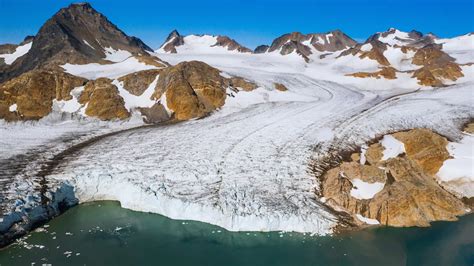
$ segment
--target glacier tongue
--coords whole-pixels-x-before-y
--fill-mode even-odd
[[[72,160],[60,166],[60,172],[47,178],[54,180],[68,182],[76,188],[76,196],[81,202],[108,199],[119,200],[124,207],[136,210],[156,212],[176,219],[191,219],[215,224],[234,231],[249,230],[265,231],[276,230],[307,232],[322,234],[329,233],[337,220],[316,197],[317,181],[308,171],[308,164],[312,152],[311,147],[317,140],[330,141],[333,135],[331,129],[337,120],[347,118],[347,113],[333,102],[336,98],[346,105],[361,105],[367,100],[363,94],[329,82],[319,82],[300,75],[289,75],[284,77],[296,92],[304,91],[307,95],[300,101],[289,101],[285,99],[248,106],[237,112],[219,112],[207,118],[174,125],[139,129],[109,137],[83,150]],[[261,75],[262,84],[276,78],[270,75]]]
[[[81,202],[100,200],[119,200],[125,208],[159,213],[177,219],[193,219],[218,225],[230,230],[277,230],[307,232],[322,234],[330,233],[338,219],[317,199],[318,181],[310,171],[309,164],[329,151],[349,149],[362,144],[379,134],[419,127],[428,127],[456,141],[461,137],[459,126],[473,115],[471,82],[436,90],[415,91],[395,90],[387,92],[363,90],[330,82],[316,80],[301,74],[276,73],[238,68],[227,68],[226,72],[252,80],[264,87],[254,92],[260,99],[252,104],[225,106],[207,118],[165,126],[139,128],[109,136],[79,150],[59,163],[52,174],[45,176],[50,194],[66,185],[74,188],[74,196]],[[9,198],[1,200],[0,205],[4,217],[30,209],[41,204],[38,195],[38,177],[33,173],[38,163],[30,163],[26,170],[11,177]],[[267,91],[274,82],[281,82],[289,88],[289,92],[280,92],[282,96],[276,97],[275,92]]]

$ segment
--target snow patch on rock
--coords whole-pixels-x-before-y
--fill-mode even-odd
[[[118,87],[120,96],[124,99],[125,104],[125,108],[131,112],[134,108],[141,107],[151,107],[157,102],[151,98],[155,90],[155,88],[158,81],[159,76],[158,74],[153,81],[148,87],[142,94],[138,96],[132,94],[123,88],[123,82],[115,80],[111,83]]]
[[[437,176],[442,183],[446,183],[457,192],[464,196],[470,197],[474,197],[474,135],[466,133],[462,140],[459,142],[448,142],[447,148],[449,153],[452,158],[446,160],[438,171]]]
[[[382,160],[387,160],[391,158],[394,158],[401,154],[405,153],[405,147],[403,143],[395,138],[391,135],[385,135],[381,141],[380,142],[381,144],[384,148],[383,153]]]
[[[17,110],[17,104],[13,104],[9,106],[9,111],[12,112],[16,112]]]
[[[358,178],[351,180],[351,184],[352,183],[354,187],[351,189],[350,194],[353,197],[359,199],[370,199],[372,198],[379,192],[384,188],[385,183],[379,182],[369,183],[362,180]]]
[[[106,60],[114,62],[121,62],[132,56],[133,55],[129,52],[124,50],[115,50],[114,48],[110,47],[105,47],[104,50],[106,56],[105,59]]]
[[[9,54],[0,54],[0,58],[4,58],[4,62],[8,65],[12,64],[18,58],[24,55],[30,50],[32,46],[32,42],[29,42],[29,43],[19,46],[16,49],[13,53]]]

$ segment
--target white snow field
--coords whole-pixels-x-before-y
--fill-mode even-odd
[[[22,45],[18,46],[14,52],[10,54],[0,54],[0,58],[3,58],[5,63],[8,65],[10,65],[18,58],[22,56],[28,52],[31,48],[32,44],[32,42],[29,42],[29,43]]]
[[[162,214],[175,219],[190,219],[211,223],[233,231],[260,231],[281,230],[324,234],[331,233],[338,220],[317,197],[318,181],[310,170],[310,164],[327,155],[328,151],[349,149],[361,146],[374,137],[397,131],[419,127],[430,128],[458,143],[463,136],[459,129],[462,124],[474,116],[472,81],[439,89],[419,88],[415,81],[407,77],[393,81],[351,78],[338,74],[338,69],[358,66],[315,62],[307,64],[297,55],[256,55],[228,53],[208,55],[190,54],[157,54],[160,58],[172,64],[188,60],[201,60],[222,70],[223,75],[236,75],[255,82],[261,87],[254,91],[234,93],[227,97],[224,107],[205,118],[171,125],[143,127],[105,137],[63,158],[52,173],[48,172],[44,177],[53,202],[76,198],[81,202],[100,200],[118,200],[125,208]],[[12,174],[3,185],[5,191],[9,191],[0,203],[4,218],[0,227],[8,226],[20,216],[40,205],[39,177],[34,167],[42,164],[31,157],[31,166]],[[127,64],[123,62],[98,67],[98,72],[87,70],[91,67],[64,66],[71,73],[92,78],[103,76],[115,79],[124,73],[133,72],[134,64]],[[24,127],[4,125],[4,132],[11,131],[2,142],[13,143],[42,135],[46,126],[28,127],[25,135],[14,135]],[[48,149],[65,148],[63,138],[90,130],[81,126],[67,132],[60,130],[42,141],[48,143]],[[130,108],[151,102],[120,93]],[[285,92],[275,91],[273,82],[283,83],[289,90]],[[23,148],[41,146],[36,139],[29,144],[26,140]],[[394,148],[394,153],[402,152],[399,146],[389,142],[385,148]]]

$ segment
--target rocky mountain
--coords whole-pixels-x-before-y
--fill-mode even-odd
[[[233,39],[226,36],[220,35],[215,36],[211,35],[193,35],[183,36],[178,33],[178,31],[174,30],[168,36],[164,43],[160,47],[157,51],[159,53],[224,53],[229,52],[250,53],[253,51],[248,48],[243,46]]]
[[[299,32],[295,32],[283,35],[274,40],[269,48],[265,52],[271,53],[272,52],[277,52],[283,55],[286,55],[295,52],[303,57],[307,62],[310,55],[318,53],[323,54],[321,53],[335,52],[344,50],[355,45],[357,42],[339,30],[323,33],[303,34]],[[264,46],[259,48],[259,53],[264,51]]]
[[[337,58],[356,58],[361,61],[360,65],[365,64],[362,62],[365,58],[365,63],[372,61],[378,64],[378,69],[371,72],[363,72],[351,73],[352,76],[363,78],[384,78],[397,79],[397,73],[406,73],[410,74],[412,78],[417,78],[419,85],[432,86],[442,86],[448,82],[455,81],[464,76],[461,66],[463,62],[458,62],[458,59],[451,57],[444,48],[442,44],[437,44],[437,37],[431,33],[424,35],[420,32],[413,30],[409,32],[403,32],[392,28],[384,32],[380,32],[371,36],[364,42],[342,52]]]
[[[376,40],[386,44],[394,46],[397,45],[397,46],[420,47],[433,43],[437,37],[431,33],[424,35],[420,32],[415,30],[408,32],[404,32],[394,28],[391,28],[386,31],[377,33],[371,36],[366,42],[369,42],[373,40]]]
[[[146,55],[153,50],[143,43],[140,39],[126,35],[104,16],[91,7],[89,3],[81,3],[79,4],[73,4],[60,10],[41,27],[27,53],[12,62],[11,66],[5,69],[0,77],[0,82],[22,74],[33,69],[44,68],[53,68],[68,63],[75,64],[102,63],[118,61],[133,55]]]

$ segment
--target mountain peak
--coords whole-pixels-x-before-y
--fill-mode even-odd
[[[223,35],[194,34],[185,36],[181,36],[176,30],[173,30],[168,36],[164,43],[162,44],[158,50],[159,52],[170,53],[178,53],[178,47],[182,48],[182,52],[192,53],[196,53],[198,51],[204,51],[208,53],[235,51],[242,53],[252,53],[252,50],[248,49],[249,48],[243,46],[233,39],[227,36]],[[212,49],[215,48],[224,48],[224,50],[220,49]]]
[[[54,68],[66,63],[77,64],[95,63],[105,60],[107,50],[125,51],[131,54],[137,54],[146,55],[151,49],[139,39],[131,36],[128,36],[102,14],[97,11],[88,3],[76,3],[64,8],[62,8],[47,21],[43,25],[35,37],[31,48],[27,54],[17,60],[11,65],[11,69],[2,78],[7,79],[21,74],[27,71],[39,68]]]

